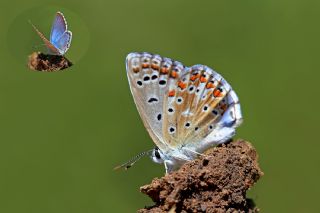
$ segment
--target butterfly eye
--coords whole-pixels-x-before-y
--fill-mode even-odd
[[[154,150],[154,154],[157,159],[161,159],[161,158],[158,148],[155,148]]]

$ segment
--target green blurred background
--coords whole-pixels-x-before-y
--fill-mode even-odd
[[[259,1],[253,0],[231,1],[204,0],[200,1],[182,0],[136,0],[110,1],[100,0],[80,1],[12,0],[1,3],[0,12],[0,180],[0,212],[9,213],[67,213],[134,212],[139,208],[152,204],[151,200],[139,192],[139,186],[150,182],[153,177],[164,175],[163,165],[154,164],[146,157],[125,173],[112,171],[114,166],[127,160],[139,152],[152,148],[153,144],[142,124],[128,88],[124,61],[127,54],[133,51],[147,51],[176,59],[187,65],[202,63],[214,68],[229,81],[240,97],[245,122],[238,130],[237,138],[243,138],[252,142],[260,154],[260,163],[265,175],[249,193],[263,212],[319,212],[319,182],[320,145],[318,137],[320,101],[317,94],[320,77],[319,42],[320,1],[281,0]],[[27,55],[40,49],[35,46],[42,43],[28,22],[32,21],[45,35],[49,34],[54,15],[57,10],[64,12],[73,35],[73,42],[67,56],[75,65],[65,72],[45,73],[29,71],[26,66]]]

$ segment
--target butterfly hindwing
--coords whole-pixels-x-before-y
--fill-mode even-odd
[[[66,53],[70,46],[72,38],[72,33],[71,31],[68,31],[64,32],[62,36],[61,36],[59,40],[58,40],[53,43],[55,47],[59,50],[61,55],[64,55]]]
[[[187,70],[177,81],[174,90],[175,96],[171,97],[169,95],[165,96],[165,100],[169,103],[173,103],[164,106],[165,110],[173,109],[174,113],[168,116],[167,122],[171,124],[176,130],[173,134],[165,134],[165,139],[171,146],[175,148],[191,144],[199,143],[214,131],[218,131],[225,126],[231,127],[241,120],[242,116],[241,115],[239,102],[237,97],[229,84],[217,73],[206,66],[200,65],[195,65]],[[230,116],[224,115],[227,111]]]
[[[39,36],[43,41],[47,47],[50,53],[51,54],[55,55],[59,55],[60,53],[60,52],[46,37],[32,24],[31,24],[34,29]]]

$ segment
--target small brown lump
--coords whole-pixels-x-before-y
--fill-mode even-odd
[[[137,212],[144,213],[167,212],[213,212],[217,213],[228,212],[259,212],[253,201],[246,198],[246,191],[252,187],[259,179],[263,174],[258,164],[258,156],[254,148],[250,143],[243,140],[236,141],[221,145],[210,149],[197,159],[185,164],[178,170],[168,174],[163,177],[153,179],[151,184],[140,187],[141,192],[147,195],[155,202],[154,206],[144,208]]]
[[[28,65],[29,69],[37,71],[52,72],[63,70],[73,65],[68,59],[63,56],[57,55],[49,55],[39,52],[34,52],[29,56],[28,61]]]

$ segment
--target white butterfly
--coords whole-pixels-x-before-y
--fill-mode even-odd
[[[227,141],[233,137],[235,133],[235,128],[241,124],[242,118],[239,100],[236,94],[231,87],[223,77],[208,67],[203,65],[195,65],[191,67],[187,67],[180,63],[171,59],[148,53],[131,53],[127,56],[126,63],[127,74],[132,94],[136,105],[143,122],[150,135],[157,147],[152,150],[142,153],[126,163],[117,168],[124,167],[129,168],[139,159],[146,154],[150,155],[155,163],[164,163],[165,167],[167,173],[178,168],[184,163],[193,159],[210,147]]]

